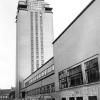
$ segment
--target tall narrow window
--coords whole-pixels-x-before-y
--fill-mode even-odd
[[[86,68],[86,70],[85,70],[87,75],[87,79],[88,83],[96,82],[100,80],[99,73],[99,67],[98,62],[98,58],[95,58],[91,60],[86,62],[85,64]]]
[[[44,61],[44,52],[43,39],[43,22],[42,15],[43,17],[42,12],[40,12],[40,35],[41,47],[41,65],[43,65]]]
[[[66,70],[62,70],[64,71],[59,72],[59,87],[60,89],[67,88],[68,87],[67,76]]]
[[[35,25],[36,37],[36,69],[40,68],[39,67],[39,39],[38,26],[38,12],[35,12],[35,21],[36,21]]]
[[[55,92],[55,83],[53,83],[52,82],[51,87],[50,91],[51,89],[51,93],[54,92]]]
[[[31,21],[31,59],[32,69],[32,73],[34,70],[34,37],[33,33],[34,35],[33,30],[34,30],[33,27],[33,12],[30,13],[31,19],[30,23]]]

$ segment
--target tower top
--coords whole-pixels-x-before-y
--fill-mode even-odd
[[[20,0],[18,3],[18,10],[22,10],[23,8],[23,10],[27,9],[27,5],[26,1],[22,1]]]

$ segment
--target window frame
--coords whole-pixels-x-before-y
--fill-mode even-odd
[[[99,59],[96,55],[96,57],[94,57],[90,59],[88,59],[88,60],[84,62],[85,69],[86,79],[86,83],[89,83],[87,84],[96,82],[100,81],[100,77],[99,64]],[[94,63],[92,61],[95,60],[95,58],[97,62],[94,62],[98,64],[95,66],[93,66]],[[95,78],[92,78],[91,75],[94,76],[94,73],[96,75]],[[87,63],[90,63],[91,64],[87,66],[86,66]],[[91,62],[93,63],[91,63],[89,62]],[[88,67],[90,68],[87,68]],[[94,80],[93,81],[93,79],[94,79]]]

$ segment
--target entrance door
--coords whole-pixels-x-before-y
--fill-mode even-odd
[[[76,100],[83,100],[83,97],[76,97]]]
[[[88,100],[97,100],[97,96],[90,96],[89,95]]]

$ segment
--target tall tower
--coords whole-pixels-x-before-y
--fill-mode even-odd
[[[51,50],[53,50],[52,46],[53,36],[53,25],[52,12],[52,8],[48,7],[50,6],[43,1],[45,0],[27,0],[27,4],[28,6],[27,8],[30,13],[31,27],[31,56],[32,72],[33,72],[43,65],[43,63],[47,61],[49,58],[53,56],[53,51]]]
[[[20,88],[22,88],[22,81],[32,73],[42,66],[47,60],[53,56],[53,44],[52,46],[53,38],[53,17],[52,8],[50,8],[48,4],[43,1],[45,0],[28,0],[24,1],[19,1],[18,5],[18,9],[16,19],[16,32],[17,30],[16,39],[16,95],[18,99],[20,97],[19,92],[20,94]]]

